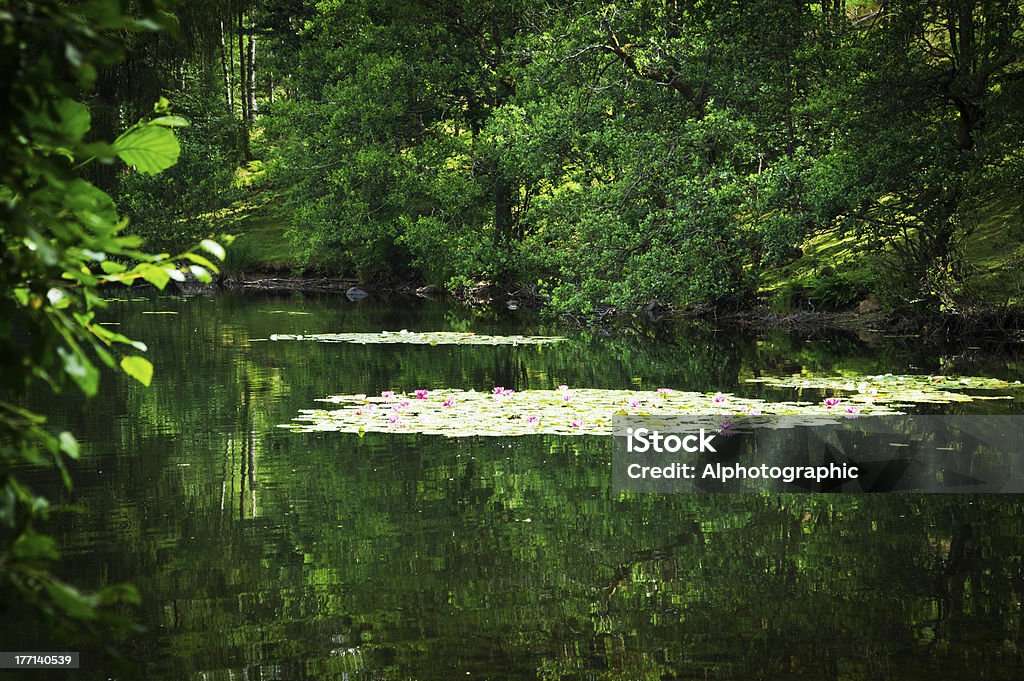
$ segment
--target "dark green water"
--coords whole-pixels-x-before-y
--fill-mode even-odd
[[[757,374],[789,374],[800,370],[972,374],[1024,379],[1024,361],[978,348],[942,357],[911,339],[761,337],[677,328],[612,334],[574,333],[568,343],[542,347],[372,346],[256,341],[275,333],[399,330],[550,334],[561,330],[514,319],[492,319],[440,303],[350,303],[343,299],[227,296],[116,301],[105,314],[123,333],[148,343],[157,374],[149,391],[120,376],[106,375],[102,397],[85,405],[71,394],[47,406],[55,427],[72,429],[86,445],[73,494],[57,496],[88,511],[57,516],[50,528],[64,547],[61,574],[83,586],[130,580],[145,597],[135,616],[147,629],[120,644],[145,679],[1016,679],[1024,677],[1024,504],[1018,497],[933,495],[823,496],[620,496],[610,492],[610,437],[445,438],[410,435],[297,434],[277,427],[327,394],[446,388],[632,387],[757,392],[742,381]],[[95,649],[85,649],[79,674],[25,673],[24,678],[109,678],[108,665]],[[10,620],[0,625],[5,650],[56,649]],[[958,406],[959,411],[1024,411],[1018,401]]]

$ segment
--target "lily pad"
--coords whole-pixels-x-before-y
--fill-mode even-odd
[[[917,403],[940,404],[979,400],[1012,399],[1010,395],[988,395],[966,394],[961,391],[974,390],[997,390],[1004,391],[1024,388],[1019,382],[1013,383],[998,379],[982,377],[953,377],[941,375],[898,375],[840,376],[822,377],[799,374],[787,377],[764,377],[747,380],[769,386],[781,388],[818,390],[835,393],[847,393],[849,400],[862,404],[877,402],[919,404]]]
[[[320,399],[337,407],[302,410],[291,423],[280,426],[300,432],[332,431],[361,433],[374,432],[437,434],[452,437],[483,436],[512,436],[536,434],[579,435],[606,435],[612,433],[612,418],[617,415],[653,416],[701,415],[716,423],[739,417],[754,418],[771,415],[846,418],[867,414],[889,414],[900,413],[880,401],[853,406],[840,400],[816,403],[788,401],[772,402],[726,394],[683,392],[666,389],[647,391],[587,389],[530,390],[519,392],[497,388],[489,392],[454,390],[418,390],[413,394],[386,392],[379,397],[360,395],[338,395]]]
[[[478,334],[467,332],[411,332],[407,330],[399,331],[383,331],[379,333],[336,333],[296,335],[292,334],[272,334],[268,339],[272,341],[289,341],[294,340],[333,343],[378,344],[466,345],[540,345],[556,343],[565,340],[561,337],[549,336],[496,335]]]

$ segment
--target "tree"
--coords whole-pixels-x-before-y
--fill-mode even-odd
[[[102,625],[122,625],[126,622],[106,607],[119,602],[137,603],[139,594],[129,585],[111,585],[89,595],[50,574],[49,566],[58,556],[57,545],[36,526],[49,504],[22,483],[14,469],[22,464],[51,465],[59,471],[66,486],[72,483],[64,458],[78,458],[79,446],[71,432],[51,433],[44,417],[20,405],[30,386],[41,382],[57,393],[72,385],[87,395],[98,395],[100,374],[94,360],[123,371],[148,386],[153,367],[141,354],[146,346],[95,323],[95,311],[104,305],[100,286],[145,280],[162,289],[171,279],[184,280],[185,272],[208,282],[215,264],[192,249],[175,258],[140,251],[140,238],[124,234],[128,222],[120,217],[110,196],[80,176],[82,168],[92,163],[112,164],[117,159],[149,176],[174,165],[181,150],[172,130],[188,125],[183,118],[170,114],[168,101],[161,99],[145,119],[129,127],[111,143],[88,140],[92,117],[80,94],[95,84],[98,70],[121,59],[127,36],[158,30],[169,21],[158,4],[140,16],[123,16],[118,2],[96,2],[73,6],[54,0],[38,0],[0,11],[0,66],[6,74],[0,89],[5,106],[0,113],[0,264],[0,511],[0,603],[12,608],[20,599],[65,633],[70,622],[94,633]],[[207,240],[201,247],[221,258],[224,252],[219,244]]]
[[[972,232],[980,205],[1019,183],[1014,170],[1022,129],[1016,104],[1024,94],[1024,17],[1020,3],[961,0],[886,4],[842,35],[847,62],[828,92],[837,142],[820,164],[831,206],[843,206],[836,213],[857,219],[864,230],[899,259],[904,297],[951,309],[958,305],[957,292],[965,277],[956,247]]]

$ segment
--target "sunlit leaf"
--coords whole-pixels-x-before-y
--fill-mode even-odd
[[[167,127],[188,127],[190,124],[188,120],[183,117],[175,115],[166,115],[151,120],[149,123],[153,125],[157,125]]]
[[[174,165],[180,155],[180,145],[174,134],[165,126],[148,124],[128,131],[116,139],[113,146],[116,154],[127,164],[135,167],[141,173],[151,175],[156,174]]]
[[[153,367],[151,361],[139,356],[128,356],[121,359],[120,365],[124,372],[131,376],[147,387],[150,385],[153,373]]]
[[[224,260],[226,256],[225,250],[221,245],[214,241],[209,239],[205,239],[200,242],[200,246],[209,253],[220,260]]]
[[[79,459],[80,451],[79,443],[71,433],[67,431],[62,431],[59,436],[59,444],[61,451],[71,458],[74,459]]]

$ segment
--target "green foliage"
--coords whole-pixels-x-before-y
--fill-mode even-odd
[[[129,65],[147,75],[145,87],[118,87],[117,100],[129,112],[157,97],[152,82],[158,69],[178,76],[168,91],[194,125],[181,131],[181,161],[157,182],[141,173],[117,179],[117,195],[136,232],[167,251],[211,233],[224,205],[251,200],[252,187],[280,192],[293,253],[267,262],[262,235],[250,240],[237,266],[298,264],[301,269],[370,280],[423,280],[453,286],[484,280],[509,288],[540,286],[555,311],[642,307],[649,302],[726,307],[750,304],[767,276],[798,259],[805,244],[827,230],[846,230],[896,262],[878,277],[894,306],[962,310],[972,297],[961,255],[984,206],[1007,193],[1021,194],[1024,160],[1019,102],[1024,95],[1020,4],[951,0],[882,4],[858,2],[824,3],[578,3],[570,9],[541,0],[369,4],[358,0],[289,3],[180,4],[182,42],[133,39]],[[810,289],[805,302],[832,308],[847,306],[864,290],[860,283],[826,279],[797,283]],[[81,125],[80,113],[68,111],[65,125]],[[789,271],[804,281],[814,273]]]
[[[1012,183],[1003,161],[1018,156],[1020,131],[1007,107],[1018,91],[1020,11],[966,3],[911,3],[883,10],[870,25],[850,18],[843,5],[687,4],[657,9],[636,3],[579,7],[570,12],[548,12],[542,3],[496,7],[497,25],[473,24],[474,12],[455,2],[371,12],[354,2],[320,6],[303,39],[343,78],[299,93],[266,116],[278,174],[290,182],[289,166],[314,175],[301,179],[293,233],[312,259],[331,259],[336,267],[395,274],[412,271],[430,280],[496,278],[523,283],[544,280],[555,308],[636,307],[652,299],[678,303],[749,301],[763,269],[791,261],[805,237],[836,224],[856,226],[901,259],[888,278],[903,277],[921,297],[951,299],[952,243],[968,232],[981,188]],[[844,307],[866,292],[859,282],[827,277],[810,281],[810,299],[830,308]],[[465,51],[443,34],[413,45],[400,40],[415,24],[432,37],[440,25],[458,27],[450,34],[481,46],[479,52]],[[358,39],[343,48],[326,49],[340,22]],[[285,130],[284,118],[309,123]],[[502,24],[511,15],[527,18],[517,24]]]
[[[0,62],[6,75],[2,87],[6,105],[0,116],[0,263],[0,471],[0,603],[23,601],[53,624],[88,624],[85,631],[100,631],[94,627],[126,624],[108,605],[139,602],[135,589],[121,585],[86,594],[50,574],[48,565],[59,556],[55,544],[35,527],[46,514],[50,504],[20,481],[16,470],[26,463],[55,467],[68,487],[72,484],[64,458],[78,458],[81,448],[69,432],[51,433],[44,418],[19,405],[32,384],[41,383],[58,393],[71,384],[89,397],[99,393],[100,366],[117,367],[117,357],[132,350],[145,351],[145,346],[95,322],[96,311],[105,305],[99,289],[103,284],[147,281],[162,289],[171,280],[185,280],[183,269],[191,260],[196,276],[217,270],[212,263],[190,251],[176,258],[139,251],[140,238],[126,234],[127,221],[119,216],[111,196],[78,175],[88,163],[113,164],[117,159],[151,175],[175,163],[179,149],[172,130],[187,123],[170,113],[167,100],[158,101],[151,115],[128,129],[111,144],[88,139],[92,122],[89,108],[78,98],[96,80],[97,69],[118,60],[127,34],[158,29],[166,17],[155,9],[139,18],[123,15],[117,2],[93,2],[72,7],[55,1],[38,1],[0,11]],[[151,380],[152,364],[137,355],[123,355],[121,369],[146,385]],[[206,247],[223,258],[219,244]]]

